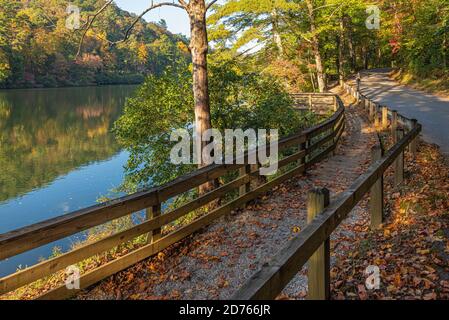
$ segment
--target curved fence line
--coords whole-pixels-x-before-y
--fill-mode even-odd
[[[0,235],[0,261],[91,228],[134,213],[146,209],[148,220],[140,224],[92,243],[84,245],[73,250],[0,279],[0,295],[13,291],[26,285],[51,275],[95,255],[100,254],[143,235],[148,234],[148,244],[85,273],[80,278],[80,289],[86,288],[97,282],[155,254],[206,226],[220,217],[246,205],[249,201],[253,200],[278,185],[305,171],[311,166],[320,161],[334,151],[345,128],[345,119],[344,106],[339,96],[321,95],[326,98],[331,97],[334,114],[322,123],[282,139],[278,143],[280,151],[290,150],[289,154],[278,162],[279,167],[287,171],[267,182],[259,183],[261,165],[250,165],[247,160],[250,154],[258,151],[257,149],[245,153],[245,164],[221,165],[211,165],[181,177],[163,186],[140,192],[85,209],[80,210]],[[169,201],[204,184],[230,174],[238,175],[236,179],[221,186],[173,210],[162,212],[163,203]],[[225,196],[238,190],[238,197],[224,204],[191,222],[167,234],[160,232],[163,227],[172,224],[179,219],[218,200],[223,200]],[[79,290],[72,290],[62,285],[42,295],[40,299],[61,299],[76,295]]]
[[[296,238],[288,242],[284,248],[248,280],[232,298],[236,300],[263,300],[276,298],[308,261],[308,298],[322,300],[330,298],[330,236],[356,205],[369,193],[370,201],[371,227],[378,228],[382,225],[384,208],[383,197],[383,178],[387,169],[394,163],[395,177],[395,184],[403,183],[404,169],[404,152],[409,145],[412,153],[416,152],[416,140],[422,129],[421,125],[415,120],[401,116],[395,111],[391,111],[386,107],[382,107],[362,94],[359,90],[345,83],[344,90],[358,100],[359,105],[369,111],[370,119],[376,124],[383,123],[385,129],[390,129],[395,142],[394,146],[383,155],[384,150],[378,150],[377,146],[372,150],[373,162],[369,169],[356,180],[346,192],[341,193],[335,201],[329,205],[329,191],[325,189],[317,189],[309,193],[308,212],[311,221],[300,233]],[[400,122],[408,132],[404,135],[404,128],[399,127]],[[383,115],[380,123],[379,115]]]

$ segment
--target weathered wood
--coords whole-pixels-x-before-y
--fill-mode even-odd
[[[395,110],[392,111],[391,129],[392,138],[394,143],[396,143],[398,140],[397,134],[398,122],[398,112]]]
[[[332,116],[327,120],[320,124],[307,129],[302,132],[306,136],[306,140],[309,140],[326,131],[332,128],[339,119],[344,116],[344,107],[340,107],[338,111]]]
[[[385,130],[388,128],[388,108],[385,106],[383,106],[382,109],[382,129]]]
[[[360,176],[347,191],[343,193],[320,215],[283,248],[279,251],[271,261],[262,266],[262,268],[249,279],[245,284],[231,299],[234,300],[264,300],[276,298],[278,295],[304,265],[310,257],[332,233],[339,224],[364,196],[372,186],[384,173],[397,157],[414,138],[418,135],[421,130],[421,126],[419,125],[409,133],[397,144],[390,149],[382,160],[378,161],[369,168],[366,173]]]
[[[369,119],[372,123],[374,118],[375,112],[375,104],[372,102],[370,102],[369,117]]]
[[[55,272],[91,256],[105,251],[119,244],[151,231],[155,231],[154,243],[161,243],[160,232],[161,227],[204,205],[222,196],[227,192],[243,185],[247,188],[252,174],[248,174],[224,186],[211,191],[183,206],[165,214],[160,215],[160,203],[196,187],[206,182],[217,178],[228,172],[238,169],[245,165],[213,165],[199,170],[193,173],[180,178],[164,186],[148,190],[63,216],[5,234],[0,235],[0,260],[81,231],[140,210],[151,207],[155,211],[148,212],[149,218],[153,218],[139,225],[91,244],[86,245],[80,248],[7,277],[0,279],[0,290],[10,291]],[[336,145],[344,129],[344,107],[339,97],[329,94],[330,104],[337,101],[339,106],[337,112],[327,120],[320,124],[279,141],[279,149],[282,150],[298,144],[303,145],[310,139],[332,128],[336,134]],[[244,196],[236,199],[240,201],[247,199],[251,200],[259,194],[295,175],[304,172],[306,168],[326,157],[335,147],[334,143],[319,154],[313,157],[310,161],[263,185],[253,192],[249,192]],[[106,268],[93,275],[89,273],[86,278],[88,283],[116,268],[127,264],[125,260]],[[303,150],[278,162],[282,166],[297,160],[305,156],[307,150]],[[218,208],[219,212],[229,212],[237,203],[241,206],[243,202],[234,202]],[[192,226],[188,225],[185,230],[192,230]],[[133,258],[137,257],[144,251],[140,251]],[[151,250],[147,249],[144,254],[148,254]],[[247,153],[258,151],[254,150]]]
[[[415,138],[410,144],[410,151],[414,158],[417,154],[417,150],[418,138]],[[415,119],[413,119],[411,120],[412,124],[412,128],[414,128],[418,125],[418,121]]]
[[[240,165],[213,165],[193,172],[173,181],[162,187],[152,189],[136,193],[132,195],[113,200],[88,208],[80,210],[0,235],[0,261],[7,258],[66,237],[110,221],[147,208],[162,202],[175,195],[185,192],[206,182],[217,178],[229,171],[240,167]]]
[[[208,225],[213,221],[224,215],[229,213],[261,195],[281,183],[290,179],[303,171],[305,167],[297,167],[263,185],[240,197],[217,209],[187,225],[167,235],[155,242],[147,245],[122,257],[118,258],[85,274],[80,277],[80,289],[84,289],[97,282],[109,276],[127,268],[138,262],[143,260],[159,252]],[[68,290],[65,285],[54,289],[40,296],[39,299],[49,300],[58,299],[65,299],[77,294],[80,290]]]
[[[251,191],[251,181],[247,181],[249,182],[239,187],[239,195],[242,196]],[[240,177],[241,176],[251,175],[251,166],[252,165],[248,164],[244,167],[239,170]]]
[[[394,177],[395,185],[398,186],[403,183],[404,179],[404,152],[403,150],[398,156],[395,162],[395,168]],[[404,130],[402,129],[397,129],[396,132],[396,136],[398,140],[402,139],[404,135]]]
[[[370,207],[371,225],[371,229],[378,229],[383,222],[384,205],[383,186],[383,174],[371,188],[370,193]],[[371,151],[373,164],[374,163],[382,158],[383,151],[380,146],[374,146]]]
[[[156,205],[173,197],[197,187],[207,182],[218,178],[228,172],[245,165],[213,165],[203,168],[179,178],[161,187],[154,188],[110,201],[54,218],[0,235],[0,260],[4,259],[52,242],[127,215]],[[320,124],[303,133],[294,134],[279,141],[279,151],[306,141],[306,134],[313,135],[320,131]],[[337,120],[344,110],[340,110],[322,125],[327,127]],[[246,153],[245,157],[252,152],[258,152],[253,150]]]
[[[298,165],[300,166],[300,165],[304,164],[304,159],[306,155],[306,150],[304,149],[284,158],[278,162],[278,167],[281,168],[285,166],[294,162],[294,161],[298,161]]]
[[[156,218],[160,216],[161,214],[162,209],[161,204],[158,204],[146,209],[146,216],[147,220],[151,220]],[[160,239],[161,237],[161,228],[159,227],[148,233],[147,240],[148,243],[152,243]]]
[[[210,192],[172,211],[118,233],[105,238],[93,243],[84,245],[62,255],[42,262],[38,264],[8,276],[0,279],[0,295],[18,288],[58,271],[62,269],[92,256],[103,252],[128,241],[147,232],[157,229],[209,203],[215,199],[222,197],[227,193],[250,181],[249,175],[237,179]]]
[[[375,106],[374,115],[374,124],[375,128],[379,128],[380,124],[379,113],[378,106]]]
[[[310,300],[328,300],[330,297],[330,240],[328,237],[319,248],[310,258],[308,264],[308,294],[307,298]],[[307,205],[308,214],[307,219],[309,224],[319,215],[323,212],[325,208],[329,206],[330,198],[330,193],[328,189],[324,188],[319,188],[309,191]]]

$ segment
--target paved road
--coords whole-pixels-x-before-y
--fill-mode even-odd
[[[426,141],[438,144],[441,148],[441,151],[449,156],[449,98],[443,98],[410,88],[399,84],[388,77],[388,70],[374,70],[362,73],[362,78],[361,91],[369,97],[380,104],[389,106],[391,109],[395,109],[406,117],[415,118],[423,125],[423,136]]]

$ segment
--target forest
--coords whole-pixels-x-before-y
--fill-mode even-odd
[[[151,181],[156,184],[164,183],[186,171],[186,167],[175,167],[166,161],[171,145],[165,132],[174,126],[182,127],[199,117],[199,112],[210,115],[209,123],[202,124],[203,129],[211,126],[219,129],[239,127],[280,127],[283,135],[294,132],[299,122],[289,108],[290,103],[286,94],[296,92],[326,92],[329,87],[345,80],[362,69],[385,68],[395,68],[400,81],[431,85],[432,90],[446,90],[449,82],[448,51],[448,38],[449,0],[401,1],[330,0],[324,1],[300,0],[230,0],[213,3],[206,12],[205,30],[191,30],[209,41],[207,58],[196,57],[197,53],[192,48],[198,40],[192,36],[190,45],[194,66],[201,64],[208,69],[209,78],[207,83],[198,83],[195,70],[184,61],[177,61],[160,76],[150,75],[134,97],[128,101],[123,117],[116,124],[115,132],[119,140],[132,154],[127,167],[128,176],[125,185],[132,190]],[[200,96],[210,96],[210,102],[201,101]],[[152,127],[144,126],[149,122],[155,123]],[[195,114],[189,111],[195,104]],[[165,114],[161,119],[156,116],[161,113]],[[274,110],[285,110],[280,113]]]
[[[142,13],[129,13],[119,8],[114,0],[77,0],[70,3],[80,8],[81,24],[75,31],[67,27],[67,2],[62,0],[0,0],[0,85],[1,89],[119,84],[139,84],[126,100],[114,99],[114,106],[106,111],[102,94],[89,101],[60,93],[59,99],[79,100],[81,106],[52,117],[65,104],[53,103],[30,94],[29,99],[41,104],[31,114],[26,103],[21,109],[0,100],[0,129],[7,133],[0,137],[0,163],[12,173],[0,174],[9,190],[0,190],[0,199],[24,194],[37,184],[47,183],[81,164],[126,151],[123,182],[112,190],[115,195],[99,197],[97,204],[0,235],[0,262],[63,239],[82,234],[66,253],[56,246],[52,255],[0,279],[0,299],[109,299],[113,300],[240,299],[372,299],[449,299],[448,231],[449,191],[447,157],[449,66],[449,0],[191,0],[149,1]],[[200,155],[198,164],[174,163],[170,157],[176,143],[171,134],[181,128],[193,137],[202,137],[213,128],[221,133],[228,129],[276,128],[280,136],[279,170],[267,177],[260,174],[266,163],[207,164],[203,156],[216,141],[212,135],[200,141],[189,151]],[[190,37],[171,33],[164,19],[157,23],[145,21],[146,13],[168,6],[189,18]],[[82,288],[67,287],[67,267],[76,269]],[[294,96],[307,100],[307,107],[300,109]],[[326,105],[326,112],[314,108],[313,100]],[[3,90],[24,97],[23,90]],[[26,170],[12,162],[21,158]],[[25,186],[15,187],[16,180],[24,181]],[[29,148],[30,140],[39,147]],[[78,155],[80,163],[70,157]]]
[[[94,30],[88,35],[82,52],[78,52],[78,46],[82,33],[67,27],[67,20],[70,14],[67,10],[68,1],[62,0],[37,0],[29,1],[13,0],[0,0],[0,88],[52,87],[142,83],[147,74],[159,74],[175,55],[188,56],[184,49],[185,37],[171,34],[163,20],[158,23],[148,23],[143,21],[135,28],[133,36],[128,42],[112,47],[102,39],[115,40],[121,38],[121,31],[128,26],[133,18],[131,14],[122,10],[116,6],[110,6],[95,26]],[[72,1],[71,4],[78,7],[83,16],[88,16],[97,10],[102,2],[93,0],[83,1]]]

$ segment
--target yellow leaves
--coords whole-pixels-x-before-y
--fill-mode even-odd
[[[190,53],[189,52],[189,50],[188,46],[184,43],[180,41],[178,41],[177,44],[177,48],[182,52],[186,54]]]
[[[389,285],[387,288],[387,292],[389,293],[393,293],[397,292],[397,288],[393,285]]]
[[[160,261],[164,261],[165,258],[165,254],[163,252],[159,252],[157,256],[157,257]]]
[[[156,267],[155,266],[152,262],[149,266],[149,269],[154,272],[156,271]]]
[[[426,255],[430,253],[430,250],[428,249],[422,250],[424,249],[419,249],[415,252],[419,253],[417,254]]]
[[[141,43],[138,47],[138,52],[137,57],[138,55],[138,59],[141,63],[145,63],[148,59],[148,50],[145,44]]]
[[[396,274],[394,277],[394,284],[397,288],[398,287],[402,286],[402,279],[400,274]]]

